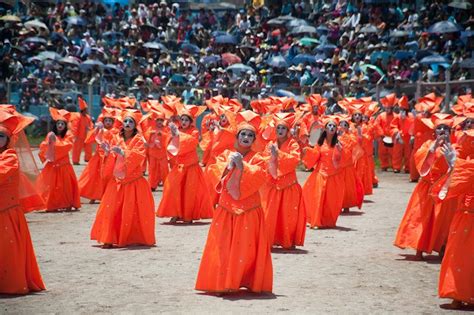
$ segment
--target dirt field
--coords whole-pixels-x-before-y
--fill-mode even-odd
[[[403,251],[391,245],[414,184],[407,183],[407,175],[384,173],[379,175],[381,184],[364,204],[362,211],[355,211],[350,215],[340,217],[337,230],[308,230],[305,247],[294,252],[273,251],[274,277],[274,294],[261,296],[245,293],[223,297],[202,294],[193,290],[200,259],[209,227],[209,220],[191,225],[168,225],[160,218],[156,223],[157,246],[152,248],[102,249],[94,242],[89,240],[89,233],[98,205],[84,204],[80,212],[68,213],[34,213],[27,216],[41,271],[48,290],[42,293],[15,297],[0,296],[0,313],[82,313],[86,314],[107,313],[155,313],[159,312],[178,313],[230,313],[271,313],[288,311],[302,313],[445,313],[439,306],[448,301],[437,298],[437,286],[440,263],[436,255],[423,262],[409,261],[413,251]],[[309,173],[299,173],[300,183],[305,180]],[[157,206],[162,192],[154,192]],[[76,167],[78,175],[83,167]]]

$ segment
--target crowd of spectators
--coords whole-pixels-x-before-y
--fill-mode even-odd
[[[98,86],[101,94],[127,95],[132,92],[138,99],[156,97],[174,90],[188,103],[199,104],[212,95],[235,96],[243,91],[251,97],[257,97],[280,90],[300,93],[316,87],[332,99],[343,96],[372,96],[377,82],[388,88],[420,81],[443,83],[449,70],[451,80],[472,79],[472,26],[474,19],[470,3],[464,2],[456,8],[442,0],[426,1],[425,5],[415,5],[421,1],[334,0],[324,1],[268,1],[267,6],[254,7],[255,1],[237,9],[217,5],[212,9],[185,6],[167,1],[134,4],[130,6],[107,6],[94,1],[59,2],[55,5],[35,5],[33,1],[26,5],[3,9],[0,19],[0,77],[16,84],[21,94],[22,108],[44,102],[44,91],[70,89],[92,83]],[[445,21],[443,25],[433,28],[434,23]]]

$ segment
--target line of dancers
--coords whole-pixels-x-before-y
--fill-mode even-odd
[[[251,110],[244,110],[237,100],[217,96],[207,101],[206,106],[184,105],[179,98],[172,96],[141,102],[139,111],[135,98],[105,98],[103,111],[93,127],[84,100],[79,100],[81,111],[76,113],[50,108],[54,127],[41,144],[39,156],[45,166],[37,178],[35,199],[45,202],[28,210],[69,211],[80,209],[80,196],[100,203],[90,236],[105,248],[155,244],[155,217],[168,217],[173,224],[191,224],[194,220],[212,219],[195,286],[196,290],[219,293],[237,291],[243,287],[255,292],[272,292],[273,272],[270,252],[273,245],[290,250],[304,245],[306,228],[335,228],[340,214],[362,206],[365,195],[370,195],[378,185],[373,152],[377,141],[382,170],[406,171],[412,181],[419,180],[400,226],[395,245],[417,249],[417,258],[422,258],[422,252],[440,251],[447,243],[445,258],[449,252],[452,258],[443,260],[439,296],[452,298],[458,306],[472,302],[474,282],[465,280],[474,275],[472,265],[464,262],[461,250],[472,249],[473,242],[448,236],[450,227],[464,228],[473,212],[469,212],[472,189],[469,164],[473,143],[470,129],[474,119],[470,96],[460,97],[453,109],[457,117],[439,113],[442,98],[430,93],[417,101],[414,115],[410,110],[408,99],[391,94],[381,100],[381,106],[369,98],[346,98],[338,103],[343,112],[331,115],[326,114],[326,99],[315,93],[303,105],[291,98],[275,97],[251,101]],[[0,134],[9,140],[2,147],[1,163],[7,165],[7,154],[15,155],[13,138],[22,131],[7,129],[10,115],[19,121],[26,118],[9,106],[1,106]],[[20,281],[6,280],[0,277],[0,293],[22,293],[44,289],[44,284],[25,285]],[[85,159],[89,162],[77,180],[68,153],[74,151],[73,163],[78,163],[77,153],[93,144],[97,147],[93,155],[86,149]],[[15,250],[29,257],[29,266],[37,271],[36,280],[40,278],[27,228],[22,237],[29,245]],[[302,187],[297,181],[296,171],[301,162],[311,173]],[[163,196],[156,208],[152,192],[163,185]],[[450,270],[462,262],[462,277],[453,279]],[[200,133],[195,123],[205,110],[211,112],[203,117]],[[14,208],[24,220],[23,208],[19,202]],[[2,240],[2,246],[7,245],[8,233]],[[6,288],[10,285],[19,285],[15,290]],[[17,182],[15,190],[24,186]],[[15,171],[21,174],[22,164]],[[457,219],[457,213],[467,214]]]

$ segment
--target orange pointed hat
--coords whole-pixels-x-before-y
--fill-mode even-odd
[[[276,113],[273,118],[274,120],[274,126],[283,125],[287,127],[287,128],[291,128],[294,124],[296,119],[296,117],[295,113],[291,112],[287,112],[283,113]]]
[[[398,103],[399,107],[408,111],[409,109],[409,104],[408,97],[405,95],[403,95],[398,101]]]
[[[397,104],[398,100],[395,93],[392,93],[388,95],[381,99],[380,98],[380,103],[385,107],[393,107]]]
[[[10,137],[19,133],[20,132],[34,121],[34,118],[25,116],[20,114],[16,111],[12,112],[2,109],[3,106],[0,106],[0,131]]]
[[[206,106],[188,105],[178,106],[178,113],[180,116],[185,115],[191,118],[192,118],[193,121],[195,121],[197,117],[203,113],[206,109]]]
[[[423,118],[421,119],[424,124],[431,129],[435,129],[440,125],[446,125],[450,127],[452,127],[454,122],[451,115],[450,114],[436,113],[429,118]]]
[[[241,112],[237,113],[236,121],[237,125],[237,133],[245,129],[251,130],[256,133],[258,132],[260,125],[260,124],[262,120],[260,116],[254,112],[250,110],[246,110]]]
[[[133,109],[123,109],[121,113],[121,121],[123,121],[126,117],[130,117],[133,119],[134,119],[136,125],[138,126],[139,122],[140,122],[143,115],[139,110]]]
[[[79,97],[78,96],[78,100],[79,108],[81,111],[87,109],[88,107],[87,103],[86,102],[83,98]]]
[[[68,122],[71,117],[71,112],[68,111],[63,109],[55,109],[57,108],[50,107],[49,109],[51,116],[54,121],[58,121],[61,120],[67,122]]]

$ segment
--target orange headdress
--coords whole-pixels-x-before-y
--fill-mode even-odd
[[[422,118],[422,121],[428,128],[433,129],[441,125],[446,125],[450,127],[452,127],[454,122],[451,115],[448,114],[436,113],[429,118]]]
[[[237,126],[237,133],[245,129],[251,130],[257,133],[259,129],[261,121],[261,117],[257,114],[254,112],[250,110],[246,110],[238,113],[236,118]]]
[[[57,108],[50,107],[49,109],[51,116],[54,121],[58,121],[61,120],[67,122],[69,121],[71,117],[71,113],[69,111],[62,109],[55,109]]]
[[[403,95],[398,101],[398,103],[399,107],[408,111],[409,109],[409,104],[408,97],[405,95]]]
[[[20,132],[30,124],[34,121],[34,118],[22,115],[15,111],[13,113],[6,110],[2,108],[4,106],[0,106],[0,132],[5,133],[8,137],[12,137]]]
[[[395,106],[398,102],[398,98],[397,98],[395,93],[392,93],[388,95],[381,99],[380,98],[380,103],[386,108],[390,108]]]
[[[88,107],[87,103],[86,102],[83,98],[79,97],[78,96],[78,100],[79,108],[81,111],[87,109]]]

